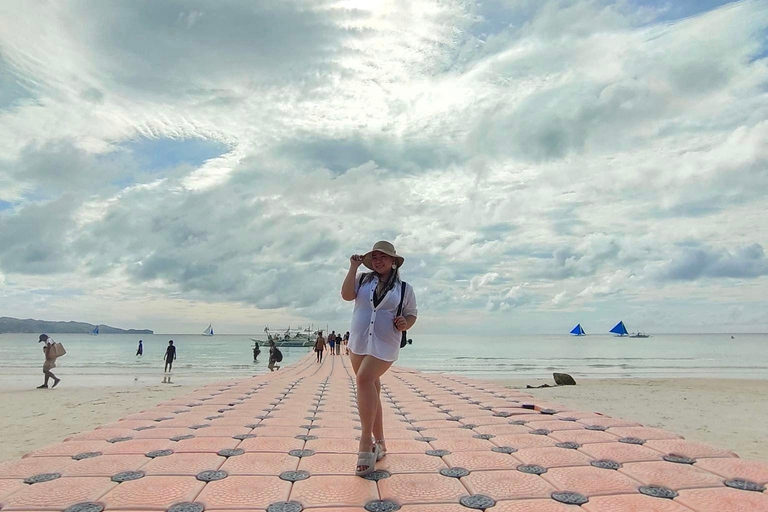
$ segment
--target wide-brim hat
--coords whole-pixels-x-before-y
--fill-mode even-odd
[[[372,249],[363,256],[363,264],[369,269],[373,270],[372,261],[372,253],[376,251],[386,254],[395,259],[396,265],[399,269],[404,264],[404,258],[397,255],[394,245],[392,243],[385,241],[379,241],[374,244]]]

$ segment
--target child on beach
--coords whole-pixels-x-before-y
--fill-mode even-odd
[[[176,349],[173,343],[173,340],[169,340],[169,344],[164,357],[165,361],[165,371],[166,373],[171,371],[173,362],[176,358]]]

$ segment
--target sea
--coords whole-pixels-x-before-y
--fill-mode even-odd
[[[413,334],[414,343],[401,350],[397,365],[427,372],[442,372],[484,379],[550,379],[553,372],[569,373],[576,378],[701,378],[768,379],[768,334],[708,334],[657,334],[645,339],[620,338],[609,335],[591,335],[580,337],[565,335],[454,336]],[[251,376],[267,372],[268,350],[264,348],[257,362],[253,362],[251,337],[259,339],[257,335],[216,335],[210,337],[186,334],[127,335],[123,334],[52,334],[66,348],[67,354],[58,360],[54,373],[70,386],[132,386],[156,383],[177,384],[195,384]],[[27,388],[42,381],[42,365],[44,358],[37,334],[2,333],[0,337],[0,385],[4,389]],[[163,355],[171,338],[177,348],[177,359],[169,376],[163,372]],[[283,348],[284,366],[296,361],[309,352],[310,348]],[[139,338],[143,340],[144,356],[135,356]]]

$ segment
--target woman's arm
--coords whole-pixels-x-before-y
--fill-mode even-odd
[[[346,301],[353,301],[356,297],[355,282],[357,271],[362,262],[362,256],[358,255],[353,255],[350,259],[350,267],[342,285],[341,292],[342,299]]]

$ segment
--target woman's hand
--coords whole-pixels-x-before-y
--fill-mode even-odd
[[[393,321],[395,328],[399,331],[403,331],[407,330],[407,322],[405,317],[401,316],[396,316]]]
[[[350,268],[352,268],[356,270],[362,264],[363,260],[363,256],[361,255],[355,254],[350,257]]]

